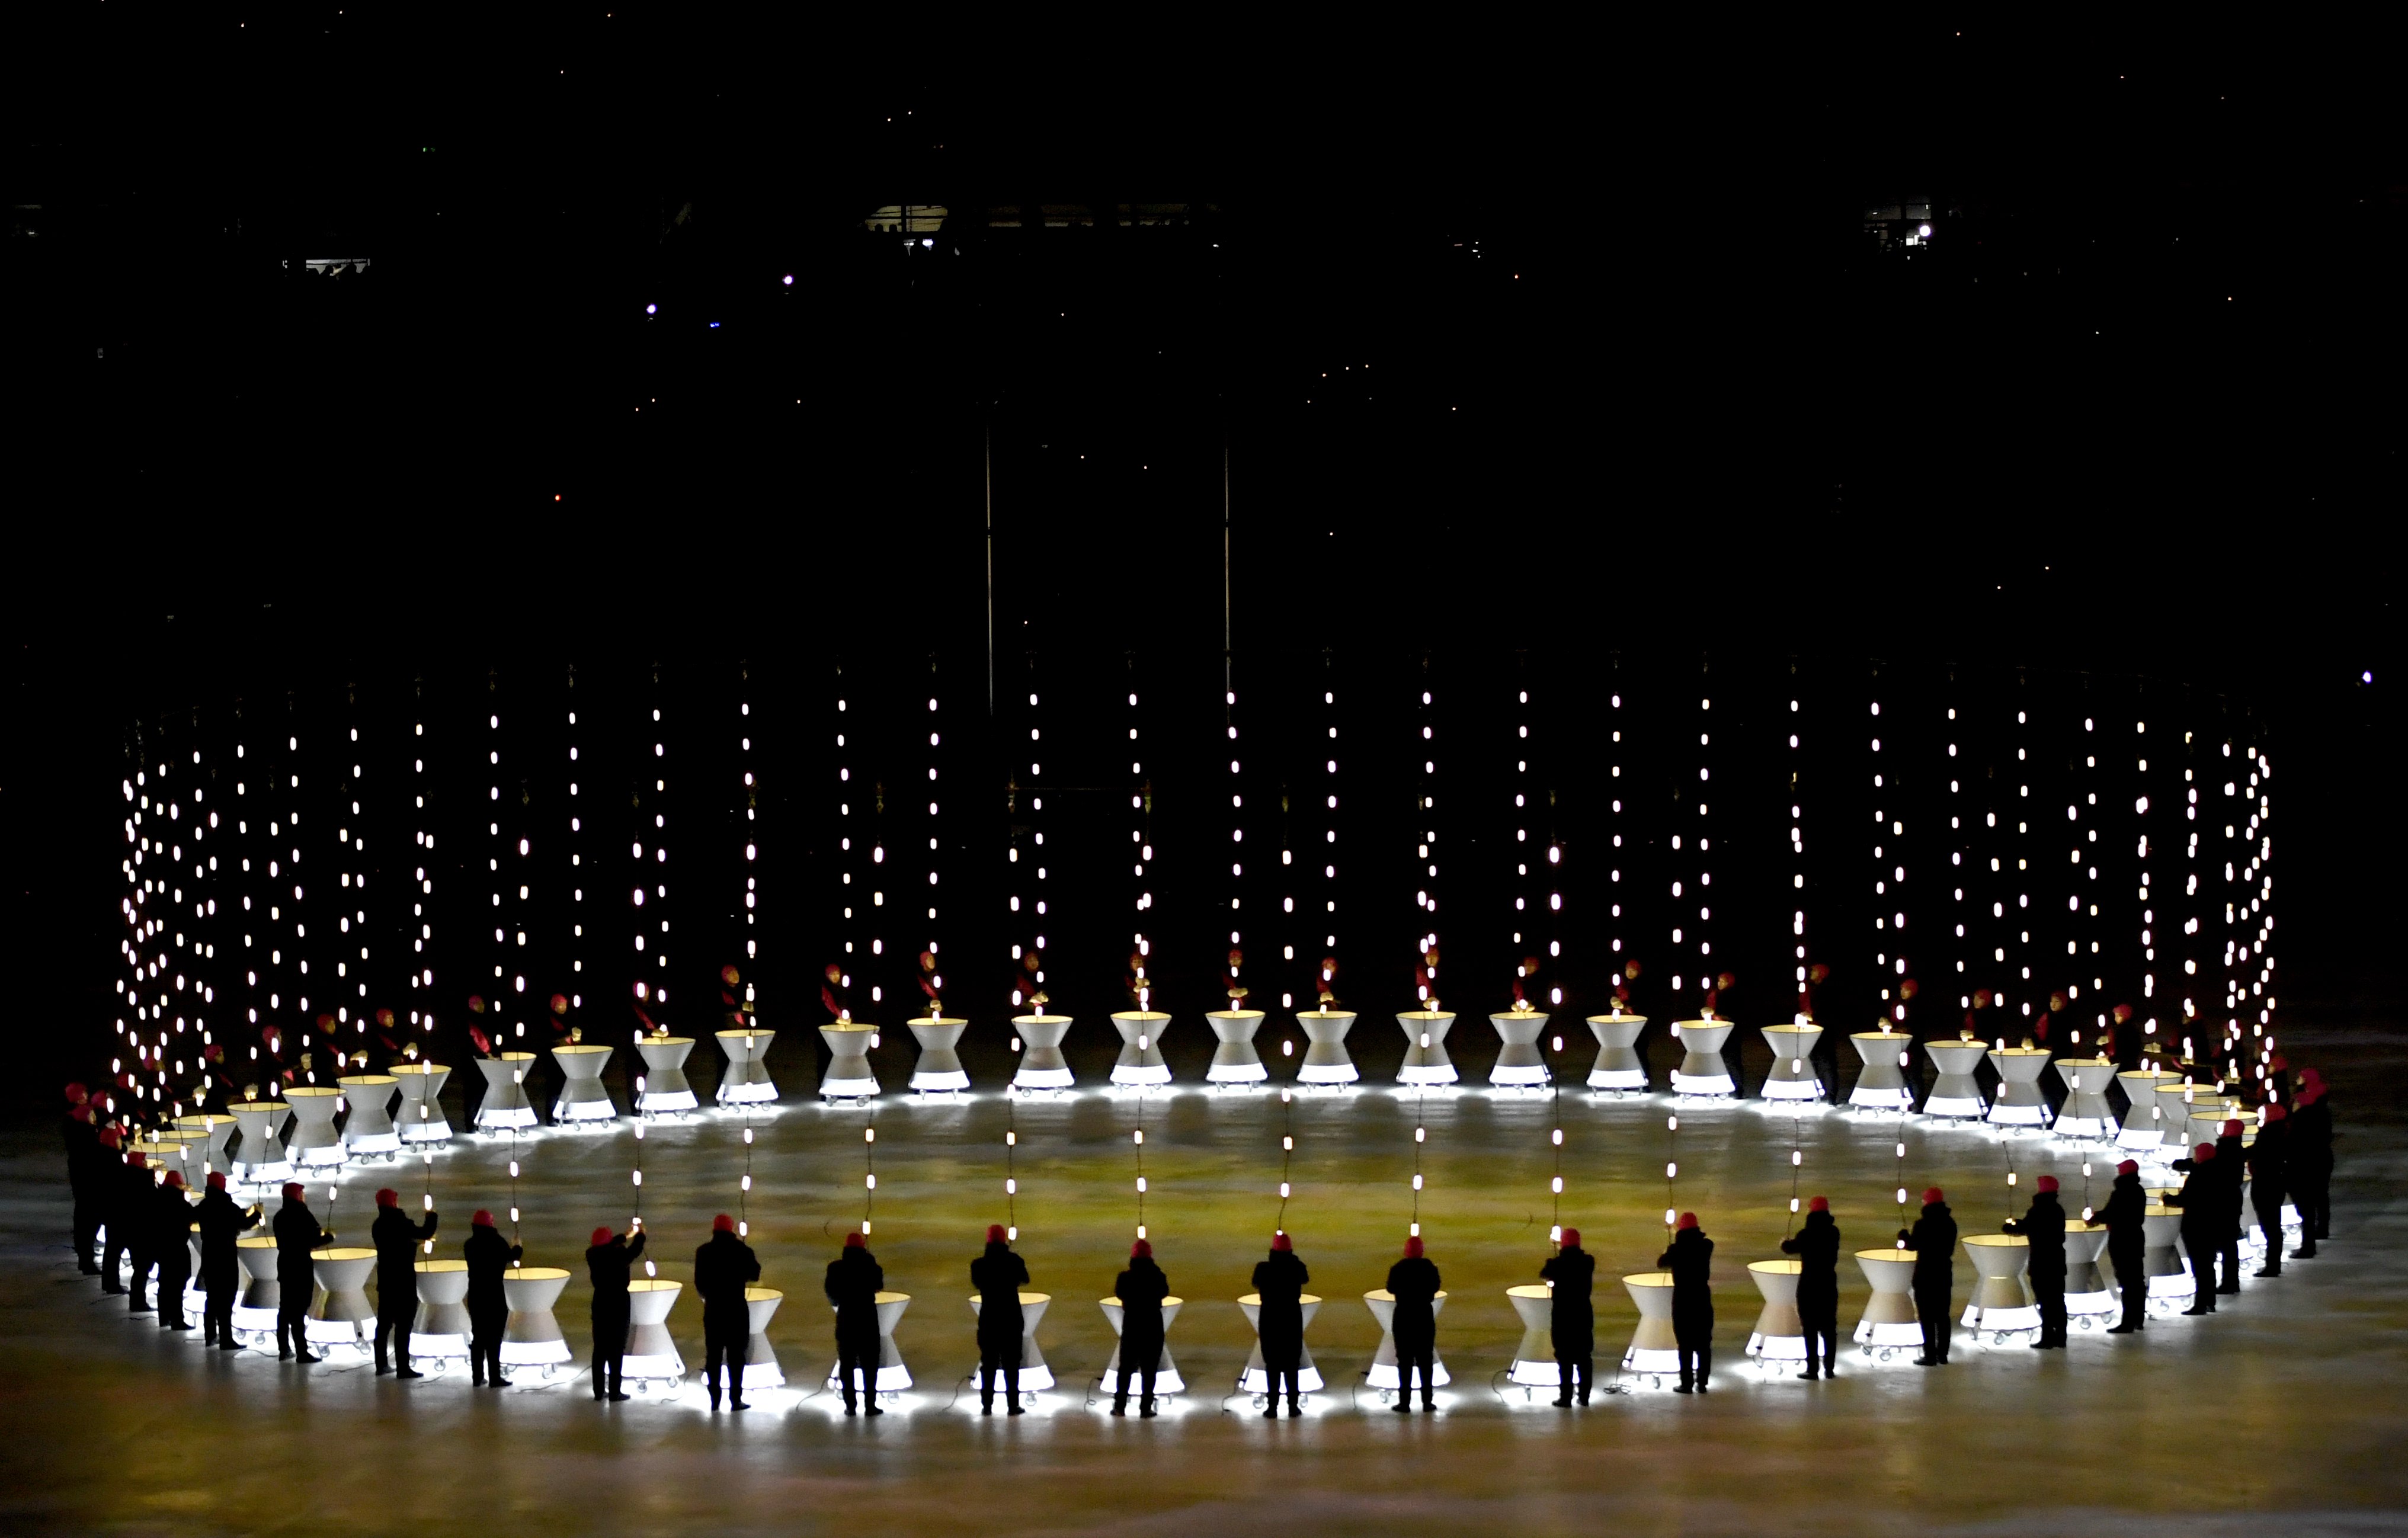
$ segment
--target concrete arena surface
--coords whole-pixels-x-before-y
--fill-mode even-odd
[[[1423,1224],[1451,1292],[1439,1346],[1455,1377],[1435,1417],[1394,1416],[1354,1385],[1378,1339],[1358,1295],[1381,1283],[1408,1220],[1414,1102],[1384,1088],[1297,1102],[1290,1228],[1326,1302],[1308,1339],[1331,1385],[1302,1421],[1268,1421],[1227,1391],[1252,1340],[1234,1302],[1272,1227],[1282,1121],[1276,1094],[1224,1099],[1194,1087],[1201,1065],[1173,1058],[1184,1083],[1146,1098],[1149,1228],[1183,1311],[1168,1344],[1192,1387],[1160,1420],[1110,1419],[1085,1399],[1113,1344],[1100,1310],[1134,1225],[1133,1098],[1095,1093],[1018,1105],[1021,1249],[1054,1304],[1039,1336],[1063,1386],[1025,1417],[982,1419],[957,1383],[974,1362],[966,1264],[1002,1209],[1004,1100],[917,1106],[898,1094],[910,1049],[882,1051],[875,1251],[911,1305],[896,1336],[918,1383],[883,1418],[848,1420],[819,1383],[833,1356],[819,1272],[860,1212],[864,1113],[811,1104],[817,1065],[789,1031],[771,1060],[785,1100],[754,1123],[752,1241],[787,1300],[770,1331],[793,1387],[713,1419],[702,1405],[698,1304],[681,1297],[669,1324],[694,1372],[680,1398],[596,1407],[585,1379],[476,1392],[458,1375],[398,1384],[362,1366],[299,1368],[161,1331],[72,1271],[61,1160],[49,1126],[14,1128],[0,1150],[7,1264],[0,1266],[0,1526],[12,1532],[324,1533],[481,1525],[519,1532],[914,1532],[1519,1531],[2096,1534],[2388,1533],[2408,1530],[2401,1183],[2408,1166],[2391,1098],[2408,1080],[2408,1037],[2290,1029],[2285,1049],[2334,1082],[2341,1130],[2331,1247],[2201,1319],[2157,1321],[2140,1338],[2077,1332],[2064,1354],[1959,1344],[1946,1370],[1865,1366],[1844,1346],[1837,1384],[1761,1378],[1742,1353],[1759,1304],[1743,1265],[1774,1254],[1787,1222],[1792,1118],[1760,1104],[1681,1107],[1679,1200],[1718,1242],[1715,1392],[1600,1394],[1584,1413],[1495,1394],[1520,1333],[1502,1289],[1531,1278],[1548,1252],[1549,1101],[1471,1093],[1426,1100]],[[1617,1277],[1651,1267],[1663,1243],[1668,1098],[1597,1099],[1566,1089],[1565,1214],[1598,1258],[1598,1383],[1609,1384],[1636,1316]],[[633,1138],[614,1130],[547,1132],[520,1143],[526,1258],[577,1272],[558,1313],[580,1358],[586,1347],[581,1249],[592,1226],[625,1218]],[[647,1133],[644,1196],[664,1276],[685,1279],[711,1212],[735,1208],[740,1122],[715,1114]],[[1894,1123],[1813,1113],[1803,1115],[1803,1194],[1828,1194],[1850,1249],[1885,1243],[1896,1230]],[[1965,1232],[1988,1231],[2007,1210],[2007,1145],[1986,1131],[1909,1124],[1906,1185],[1945,1186]],[[509,1141],[462,1137],[434,1168],[447,1256],[478,1205],[507,1209]],[[2055,1172],[2081,1205],[2080,1148],[2027,1133],[2014,1139],[2017,1212],[2033,1175]],[[361,1237],[375,1186],[421,1187],[408,1160],[348,1171],[332,1226]],[[1111,1055],[1095,1040],[1071,1055],[1083,1085],[1100,1083]],[[1867,1290],[1843,1266],[1842,1328],[1853,1329]],[[1009,1063],[971,1058],[974,1079],[999,1085]],[[1973,1280],[1959,1254],[1958,1307]],[[2100,1200],[2114,1156],[2098,1154]]]

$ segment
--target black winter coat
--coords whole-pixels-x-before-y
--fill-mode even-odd
[[[1910,1232],[1900,1232],[1917,1257],[1911,1284],[1915,1294],[1946,1296],[1954,1287],[1954,1255],[1957,1242],[1958,1229],[1945,1202],[1928,1203]]]
[[[1392,1266],[1386,1279],[1386,1288],[1396,1300],[1391,1330],[1399,1344],[1429,1343],[1435,1337],[1434,1301],[1443,1285],[1438,1267],[1425,1256],[1401,1258]]]
[[[744,1328],[749,1331],[749,1313],[745,1296],[746,1288],[759,1278],[761,1270],[755,1251],[729,1231],[714,1231],[710,1241],[697,1248],[695,1263],[695,1288],[703,1301],[706,1327]]]
[[[237,1263],[236,1242],[241,1234],[259,1224],[259,1215],[237,1205],[222,1189],[209,1188],[194,1211],[194,1220],[200,1225],[202,1241],[202,1268],[204,1275],[230,1275]]]
[[[1164,1339],[1163,1300],[1170,1294],[1167,1277],[1151,1257],[1136,1257],[1115,1281],[1112,1295],[1123,1302],[1122,1358],[1125,1364],[1141,1367],[1159,1358]]]
[[[990,1241],[982,1255],[970,1263],[970,1280],[982,1300],[976,1332],[982,1351],[1004,1347],[1007,1355],[1017,1355],[1024,1332],[1018,1292],[1028,1286],[1029,1274],[1025,1260],[1001,1241]]]
[[[2024,1217],[2001,1223],[2003,1232],[2021,1235],[2028,1239],[2029,1273],[2034,1292],[2062,1291],[2064,1286],[2067,1218],[2057,1192],[2036,1192]]]
[[[1594,1343],[1593,1285],[1596,1260],[1578,1245],[1570,1245],[1541,1265],[1541,1279],[1552,1284],[1550,1322],[1558,1353],[1564,1353],[1568,1343]]]
[[[380,1311],[414,1304],[417,1295],[416,1263],[421,1254],[419,1246],[436,1234],[438,1215],[429,1211],[423,1223],[413,1223],[396,1207],[380,1208],[371,1227],[371,1240],[378,1255],[376,1270]]]
[[[523,1247],[504,1240],[495,1228],[489,1225],[473,1226],[461,1249],[470,1279],[465,1305],[472,1315],[491,1315],[508,1312],[508,1301],[503,1284],[509,1266],[523,1258]]]
[[[1259,1298],[1258,1330],[1267,1363],[1294,1361],[1301,1346],[1303,1329],[1301,1296],[1310,1280],[1308,1268],[1290,1251],[1274,1250],[1253,1269],[1252,1283]]]
[[[2195,1236],[2203,1239],[2216,1235],[2220,1225],[2228,1222],[2226,1181],[2215,1167],[2221,1159],[2203,1162],[2193,1160],[2175,1161],[2179,1165],[2188,1166],[2181,1190],[2166,1199],[2166,1204],[2182,1209],[2181,1231],[2186,1243]]]
[[[1660,1256],[1657,1264],[1671,1273],[1673,1281],[1673,1311],[1676,1320],[1712,1319],[1713,1302],[1710,1287],[1713,1243],[1698,1229],[1677,1229],[1671,1245]]]
[[[155,1189],[151,1242],[162,1277],[189,1277],[191,1271],[190,1241],[194,1209],[181,1186],[160,1186]]]
[[[1783,1253],[1799,1257],[1800,1265],[1798,1297],[1800,1310],[1836,1308],[1838,1290],[1837,1268],[1842,1241],[1837,1224],[1828,1212],[1809,1212],[1799,1234],[1782,1243]]]
[[[826,1297],[836,1311],[835,1330],[839,1341],[850,1339],[861,1343],[875,1343],[878,1337],[877,1293],[885,1287],[882,1269],[866,1247],[846,1248],[827,1266],[824,1286]]]
[[[2277,1211],[2289,1190],[2289,1125],[2287,1120],[2262,1126],[2246,1157],[2252,1179],[2251,1202],[2260,1211]]]
[[[585,1255],[593,1294],[589,1312],[596,1317],[624,1317],[629,1310],[629,1293],[633,1263],[644,1254],[646,1235],[638,1231],[631,1240],[616,1234],[605,1244],[589,1247]]]
[[[2146,1247],[2144,1221],[2147,1195],[2137,1174],[2118,1174],[2114,1184],[2108,1204],[2097,1214],[2097,1219],[2110,1229],[2106,1249],[2112,1258],[2121,1256],[2128,1263],[2138,1264]]]
[[[280,1289],[314,1286],[312,1251],[331,1243],[335,1236],[322,1229],[305,1201],[286,1200],[272,1221],[271,1229],[276,1240],[279,1258],[278,1276]],[[281,1294],[288,1301],[295,1295],[288,1291]]]

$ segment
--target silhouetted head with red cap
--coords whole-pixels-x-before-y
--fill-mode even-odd
[[[1292,1252],[1293,1247],[1290,1236],[1283,1230],[1274,1233],[1270,1242],[1271,1251],[1283,1253]]]

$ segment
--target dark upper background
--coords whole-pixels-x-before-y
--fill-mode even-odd
[[[1927,657],[2192,680],[2252,701],[2284,749],[2286,1002],[2338,1022],[2371,1013],[2398,926],[2395,667],[2403,165],[2396,36],[2367,31],[2032,30],[1966,18],[1842,35],[1788,25],[1447,32],[1395,16],[1317,29],[1218,15],[1145,37],[978,36],[606,3],[574,8],[62,6],[6,22],[11,750],[0,761],[20,1028],[50,1035],[90,1023],[115,962],[112,795],[127,722],[202,696],[426,659],[677,651],[732,656],[797,633],[874,633],[909,616],[958,655],[982,651],[989,444],[1003,648],[1219,647],[1225,444],[1240,643],[1591,646],[1604,622],[1632,649],[1750,651]],[[1876,246],[1866,210],[1921,197],[1935,205],[1929,247]],[[921,252],[863,223],[899,203],[950,210]],[[1177,227],[1122,227],[1122,204],[1180,207]],[[366,274],[308,276],[322,257],[368,257]]]

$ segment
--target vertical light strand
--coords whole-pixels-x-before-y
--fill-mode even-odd
[[[1963,826],[1965,803],[1962,798],[1958,709],[1952,703],[1945,708],[1949,837],[1953,925],[1956,955],[1954,969],[1960,990],[1959,1009],[1972,1008],[1972,984],[1968,975],[1968,956],[1971,943],[1968,939],[1968,919],[1966,854],[1969,847]],[[1956,674],[1952,670],[1948,676],[1953,697]]]
[[[1324,697],[1325,756],[1323,848],[1323,919],[1325,929],[1324,958],[1334,959],[1338,944],[1335,915],[1337,888],[1336,852],[1340,813],[1337,711],[1330,660],[1325,652]],[[1326,987],[1331,979],[1325,975],[1317,980]]]
[[[739,760],[746,825],[742,830],[744,885],[742,899],[745,927],[745,953],[748,963],[758,957],[756,930],[758,913],[757,858],[760,840],[757,827],[758,786],[753,766],[749,698],[739,699]],[[749,696],[749,667],[741,670],[741,681]]]
[[[488,809],[488,866],[489,909],[493,927],[493,993],[498,1005],[508,957],[500,862],[502,843],[499,782],[503,772],[499,728],[497,676],[488,671],[489,712],[487,745],[489,791]],[[509,1050],[516,1044],[504,1037],[495,1020],[496,1051]],[[510,1013],[516,1013],[520,1006],[513,1000]],[[523,1026],[521,1022],[516,1035],[523,1036]]]
[[[577,674],[572,665],[566,675],[570,707],[565,712],[568,730],[566,791],[569,804],[566,826],[571,898],[569,908],[572,1008],[581,1009],[582,974],[586,947],[582,883],[585,877],[582,856],[589,845],[582,836],[582,769],[576,693]],[[640,1042],[644,1034],[639,1025],[630,1028],[635,1040]]]
[[[2203,987],[2199,979],[2204,905],[2200,863],[2200,831],[2198,826],[2200,797],[2198,768],[2200,757],[2196,729],[2186,729],[2184,734],[2184,847],[2181,1010],[2186,1018],[2204,1014],[2199,1001]]]
[[[2233,761],[2233,743],[2228,739],[2222,745],[2225,777],[2223,783],[2222,899],[2224,912],[2222,962],[2225,1009],[2228,1028],[2238,1023],[2242,1001],[2241,966],[2243,958],[2239,914],[2243,881],[2238,872],[2238,826],[2242,815],[2237,799],[2239,769]]]
[[[926,907],[927,942],[920,956],[919,983],[927,999],[930,1018],[941,1017],[941,977],[938,972],[939,941],[939,893],[940,889],[941,835],[939,780],[942,736],[939,721],[940,695],[935,683],[936,665],[932,657],[930,693],[927,702],[928,722],[927,764],[926,884],[928,888]]]
[[[1787,735],[1789,757],[1789,840],[1792,872],[1792,927],[1794,975],[1798,997],[1793,1023],[1801,1026],[1814,1024],[1812,988],[1815,980],[1810,974],[1807,913],[1802,894],[1805,884],[1802,819],[1802,793],[1801,698],[1792,697],[1788,704],[1791,730]]]
[[[839,988],[850,990],[853,981],[850,973],[856,952],[856,911],[860,904],[854,889],[859,857],[854,848],[856,825],[853,818],[854,788],[851,781],[851,764],[846,719],[850,706],[841,666],[836,668],[837,688],[835,726],[836,771],[838,783],[839,888],[843,961],[837,984]],[[831,1012],[838,1021],[850,1020],[849,1010],[831,1005]]]
[[[670,941],[670,912],[666,893],[666,862],[669,855],[666,815],[671,805],[666,788],[666,740],[669,728],[664,721],[662,705],[655,704],[651,712],[652,730],[652,778],[651,872],[654,905],[652,916],[658,927],[652,956],[654,977],[653,995],[664,1006],[669,1003],[666,991],[672,964],[666,954]],[[658,667],[652,673],[654,700],[664,700]]]
[[[1711,756],[1711,696],[1700,696],[1699,766],[1696,797],[1698,817],[1694,835],[1696,844],[1698,902],[1696,942],[1700,975],[1698,987],[1705,997],[1700,1013],[1707,1019],[1716,1018],[1716,974],[1712,956],[1710,886],[1712,871],[1706,867],[1711,855],[1710,821]],[[1680,897],[1679,884],[1676,880],[1673,895]],[[1672,845],[1680,847],[1677,835]],[[1684,911],[1676,909],[1676,918]]]
[[[412,940],[412,955],[418,958],[412,969],[410,1023],[418,1042],[429,1046],[436,1022],[433,1009],[431,948],[432,939],[431,916],[435,841],[425,808],[430,783],[425,777],[425,724],[421,718],[413,722],[412,741],[413,825],[418,863],[413,867],[414,882],[412,914],[417,931]],[[423,684],[417,692],[417,714],[423,714]]]
[[[2250,899],[2254,922],[2250,933],[2256,963],[2250,995],[2256,1000],[2254,1028],[2270,1037],[2275,1005],[2274,962],[2271,948],[2274,926],[2272,905],[2273,879],[2271,872],[2272,838],[2266,827],[2271,816],[2271,759],[2263,751],[2253,747],[2255,768],[2251,781],[2255,798],[2250,826],[2252,840],[2250,868],[2253,884]]]
[[[1889,785],[1884,753],[1882,702],[1876,698],[1870,702],[1870,747],[1876,770],[1871,776],[1874,794],[1874,891],[1877,906],[1889,906],[1888,913],[1875,913],[1878,950],[1875,962],[1885,983],[1879,992],[1892,1021],[1903,1028],[1917,984],[1912,976],[1903,930],[1908,924],[1903,816],[1885,817],[1883,802],[1896,803],[1904,787]]]
[[[866,1118],[864,1129],[865,1178],[864,1206],[860,1230],[866,1239],[871,1233],[877,1181],[875,1159],[875,1098],[864,1097]]]
[[[1615,852],[1610,872],[1610,885],[1613,889],[1609,912],[1612,922],[1610,948],[1617,956],[1623,952],[1624,944],[1621,929],[1624,913],[1620,885],[1623,879],[1620,852],[1625,844],[1622,827],[1623,804],[1620,789],[1617,785],[1612,787],[1609,804],[1612,820],[1611,848]],[[1610,695],[1610,706],[1614,725],[1611,731],[1610,780],[1618,781],[1622,775],[1623,733],[1619,712],[1624,700],[1617,690]]]
[[[1225,742],[1231,756],[1228,762],[1232,826],[1230,920],[1229,943],[1234,948],[1242,945],[1240,917],[1244,825],[1241,766],[1238,746],[1238,728],[1235,723],[1236,694],[1233,687],[1225,688]],[[1133,763],[1132,773],[1139,768]]]
[[[1421,1198],[1425,1186],[1423,1153],[1426,1139],[1424,1093],[1417,1085],[1413,1146],[1413,1171],[1412,1177],[1412,1210],[1409,1234],[1413,1237],[1421,1237],[1421,1224],[1419,1216]]]
[[[337,841],[349,851],[349,869],[338,873],[338,900],[351,912],[337,914],[337,931],[358,944],[356,961],[361,974],[349,991],[337,985],[338,1021],[352,1020],[351,1010],[357,1009],[354,1034],[364,1049],[370,1010],[365,1001],[368,992],[366,976],[371,950],[367,943],[365,887],[367,874],[362,817],[367,754],[361,748],[355,694],[346,691],[351,721],[348,727],[351,772],[348,781],[337,787],[345,812],[338,812]],[[353,958],[347,953],[337,966],[337,979],[346,979]],[[339,1076],[343,1067],[338,1044],[335,1068]],[[364,1071],[366,1065],[364,1050],[359,1066]],[[351,947],[346,942],[341,947],[346,954]]]
[[[1007,1129],[1005,1143],[1007,1160],[1007,1177],[1005,1182],[1007,1200],[1007,1241],[1016,1242],[1018,1238],[1016,1216],[1017,1182],[1016,1175],[1016,1097],[1006,1095],[1005,1100],[1007,1111]]]
[[[2157,825],[2151,818],[2152,799],[2147,793],[2149,767],[2146,719],[2135,717],[2135,756],[2137,782],[2132,812],[2137,825],[2135,854],[2138,869],[2137,897],[2142,908],[2139,940],[2142,964],[2142,1010],[2155,1010],[2157,945],[2150,830]],[[2187,1023],[2194,1016],[2176,1000],[2176,1016]]]
[[[2019,707],[2016,712],[2015,753],[2016,803],[2013,809],[2016,838],[2013,846],[2015,874],[2013,881],[2016,898],[2015,931],[2017,938],[2015,970],[2019,995],[2039,996],[2048,990],[2032,986],[2031,923],[2028,860],[2034,845],[2028,843],[2030,808],[2025,805],[2030,795],[2028,728],[2028,710]],[[2033,1011],[2033,997],[2023,997],[2019,1002],[2019,1013],[2028,1019]]]
[[[1438,1011],[1435,975],[1438,962],[1438,826],[1435,805],[1435,762],[1433,693],[1426,688],[1421,692],[1420,735],[1425,755],[1423,790],[1417,800],[1421,838],[1416,847],[1426,884],[1417,890],[1416,900],[1426,921],[1426,932],[1418,939],[1415,948],[1421,958],[1417,993],[1425,1010]],[[1415,1189],[1418,1193],[1421,1179],[1418,1170],[1420,1133],[1417,1128]],[[1426,677],[1427,660],[1425,656],[1424,667]]]
[[[2082,938],[2090,937],[2089,955],[2098,953],[2097,924],[2085,921],[2098,916],[2096,900],[2085,905],[2084,893],[2095,894],[2098,867],[2096,812],[2098,780],[2094,717],[2084,717],[2080,769],[2067,809],[2071,849],[2068,866],[2071,886],[2068,901],[2069,929],[2067,998],[2079,1000],[2086,953],[2081,948]],[[2094,1003],[2098,1025],[2102,1030],[2109,1025],[2102,974],[2093,973]],[[2186,1040],[2183,1056],[2191,1056],[2190,1043]],[[2086,820],[2082,810],[2086,805],[2093,810]]]

